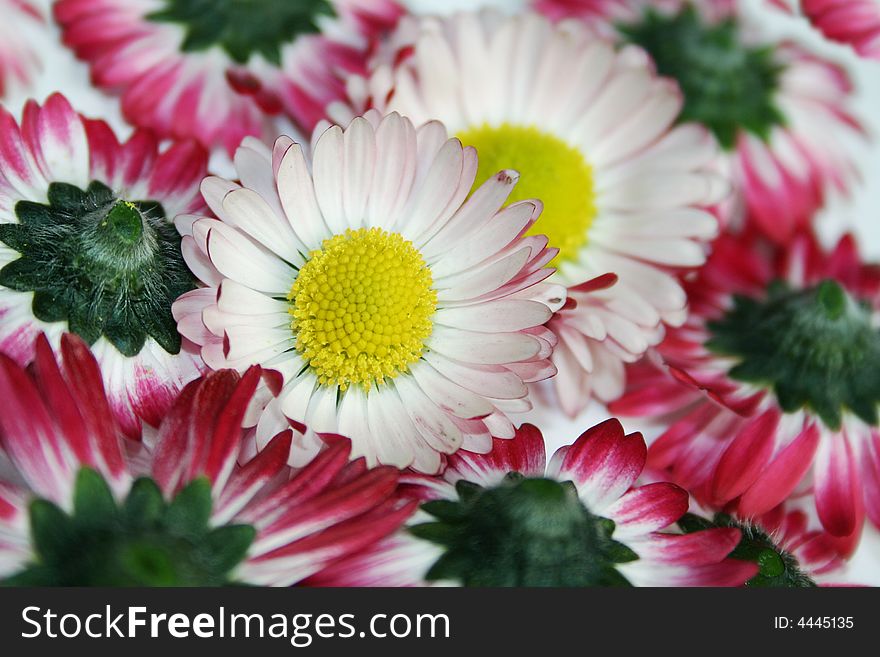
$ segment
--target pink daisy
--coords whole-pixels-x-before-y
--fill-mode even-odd
[[[880,0],[801,0],[802,10],[816,27],[829,39],[851,45],[860,56],[880,60]]]
[[[880,432],[878,426],[880,355],[880,269],[861,263],[852,237],[844,237],[832,252],[825,254],[810,235],[800,236],[775,259],[758,240],[725,236],[716,241],[715,252],[701,274],[688,284],[691,313],[685,326],[671,331],[657,350],[657,358],[632,367],[628,393],[611,407],[619,414],[671,418],[671,425],[650,448],[650,462],[711,507],[734,508],[740,517],[751,518],[766,513],[797,491],[814,493],[817,513],[826,531],[841,539],[841,551],[848,552],[857,544],[865,513],[880,525]]]
[[[571,445],[559,449],[547,465],[543,437],[537,428],[524,424],[511,441],[496,440],[492,451],[484,456],[462,451],[451,457],[443,478],[409,477],[410,493],[425,502],[406,528],[369,549],[335,564],[308,581],[314,585],[418,585],[435,582],[480,586],[740,586],[757,572],[753,563],[725,558],[740,543],[740,529],[727,527],[685,534],[674,531],[674,525],[688,510],[688,493],[674,485],[664,482],[634,486],[645,464],[646,446],[641,434],[626,434],[618,421],[611,419],[588,430]]]
[[[711,520],[689,513],[677,522],[686,533],[718,527],[735,527],[741,530],[741,541],[730,554],[731,558],[755,563],[759,568],[758,573],[745,584],[751,587],[801,588],[822,585],[834,585],[835,578],[840,576],[845,563],[838,553],[836,540],[824,531],[812,527],[807,513],[781,505],[751,521],[743,521],[723,513],[716,514]]]
[[[0,349],[23,365],[32,360],[35,335],[44,332],[55,347],[64,331],[76,332],[90,344],[99,361],[114,413],[130,437],[140,435],[141,419],[156,427],[183,384],[199,375],[202,366],[197,350],[180,338],[171,313],[171,302],[179,295],[196,285],[180,254],[180,238],[171,221],[177,213],[198,211],[205,208],[197,186],[206,173],[206,153],[193,142],[180,142],[161,150],[151,133],[139,131],[122,144],[104,122],[86,119],[76,113],[64,97],[55,94],[42,107],[32,101],[25,106],[20,126],[11,114],[0,108]]]
[[[845,70],[793,42],[768,42],[761,34],[760,26],[736,11],[736,3],[725,0],[665,0],[659,3],[642,0],[542,0],[539,7],[552,18],[579,17],[594,23],[599,16],[611,21],[622,41],[639,45],[651,54],[660,73],[677,80],[685,97],[681,120],[697,121],[711,129],[725,151],[720,166],[731,175],[739,192],[736,201],[723,206],[722,213],[735,222],[746,216],[767,236],[783,244],[796,232],[809,225],[831,189],[845,192],[857,174],[850,146],[864,139],[863,129],[850,108],[853,86]]]
[[[274,437],[260,455],[243,465],[236,460],[242,443],[242,421],[261,374],[256,367],[242,377],[231,371],[216,372],[190,383],[179,396],[150,444],[125,439],[110,413],[97,362],[81,339],[66,334],[62,339],[63,366],[59,366],[45,337],[37,338],[35,366],[27,371],[5,355],[0,355],[0,392],[5,404],[0,421],[0,442],[10,465],[0,477],[0,575],[10,585],[216,586],[232,582],[285,587],[317,573],[331,561],[362,549],[395,530],[411,512],[411,505],[396,500],[397,472],[389,467],[367,470],[363,460],[349,461],[349,441],[338,437],[308,467],[296,472],[285,465],[293,436],[289,430]]]
[[[541,213],[541,203],[528,200],[502,208],[518,181],[516,172],[502,170],[471,194],[478,165],[474,148],[465,148],[435,121],[418,128],[395,113],[382,118],[373,110],[343,129],[337,125],[317,132],[311,156],[289,138],[279,138],[272,151],[255,139],[245,140],[234,158],[240,183],[212,177],[203,182],[202,191],[216,218],[192,215],[178,217],[185,258],[206,286],[182,296],[173,306],[180,332],[199,345],[208,367],[244,370],[255,363],[279,373],[276,398],[270,398],[256,425],[258,447],[293,419],[321,432],[341,433],[352,438],[354,454],[375,462],[434,473],[442,469],[444,456],[462,448],[485,453],[492,447],[491,435],[512,438],[515,429],[506,414],[531,409],[526,383],[546,379],[557,371],[549,360],[557,338],[544,324],[565,300],[565,288],[541,282],[553,273],[546,265],[557,253],[542,235],[524,236]],[[322,445],[297,445],[294,463],[307,462]]]
[[[43,4],[38,0],[0,0],[0,77],[0,99],[9,94],[11,90],[26,87],[41,66],[42,57],[38,47],[40,40],[48,39]]]
[[[267,113],[286,112],[308,130],[323,116],[324,105],[343,94],[342,72],[359,71],[371,38],[394,25],[402,11],[393,0],[255,0],[61,0],[53,7],[66,44],[91,65],[93,81],[101,88],[122,94],[122,108],[126,118],[136,125],[152,128],[162,136],[179,138],[194,137],[207,147],[221,145],[232,153],[244,136],[262,134]]]

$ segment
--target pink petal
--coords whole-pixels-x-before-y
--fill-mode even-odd
[[[615,419],[610,419],[584,432],[574,444],[557,452],[551,461],[550,471],[561,479],[571,479],[577,487],[581,497],[592,511],[600,513],[632,486],[642,471],[645,464],[647,448],[640,433],[625,435],[621,423]]]
[[[663,529],[674,523],[687,512],[689,504],[687,492],[674,484],[663,482],[658,482],[632,489],[605,510],[605,515],[618,525],[614,535],[615,539],[645,534]]]
[[[749,421],[739,432],[724,452],[715,470],[711,490],[715,505],[720,506],[742,494],[756,481],[772,456],[776,440],[776,433],[780,417],[779,410],[771,408],[759,416]]]
[[[786,499],[809,470],[820,439],[819,431],[815,425],[810,425],[803,430],[800,435],[778,454],[761,474],[758,480],[743,495],[738,506],[740,513],[747,517],[757,516],[769,511]]]
[[[453,481],[461,479],[480,484],[495,484],[509,472],[518,472],[529,477],[541,477],[545,475],[546,455],[543,436],[538,428],[530,424],[523,424],[512,439],[493,438],[491,451],[486,454],[477,454],[461,450],[448,457],[448,468],[445,474],[446,480]]]
[[[834,536],[845,536],[851,534],[859,522],[859,508],[861,504],[862,488],[856,460],[848,436],[843,432],[835,434],[825,435],[819,445],[814,468],[816,507],[821,521],[826,530]]]

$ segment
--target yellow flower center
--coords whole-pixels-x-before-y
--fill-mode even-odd
[[[302,268],[288,295],[292,329],[296,336],[296,347],[316,374],[320,383],[329,386],[338,385],[343,391],[351,384],[360,384],[367,392],[374,382],[379,384],[398,375],[419,359],[433,327],[432,319],[437,301],[431,272],[417,249],[399,234],[386,232],[377,228],[363,228],[327,239]]]
[[[503,124],[499,126],[485,125],[468,129],[457,135],[463,144],[473,146],[478,150],[479,164],[475,185],[481,184],[502,169],[514,169],[520,172],[521,178],[510,198],[510,203],[528,199],[540,199],[544,204],[544,210],[541,217],[531,229],[530,234],[547,234],[550,245],[560,248],[559,260],[576,260],[579,249],[587,243],[589,229],[596,215],[595,198],[592,170],[580,152],[557,137],[532,127]]]

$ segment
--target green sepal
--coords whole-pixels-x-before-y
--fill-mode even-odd
[[[328,0],[291,0],[284,2],[268,0],[165,0],[165,7],[146,15],[149,20],[174,23],[183,27],[185,34],[181,47],[183,51],[193,52],[204,51],[214,47],[222,48],[231,59],[239,64],[245,64],[255,53],[277,66],[282,66],[282,50],[285,45],[293,42],[299,35],[320,33],[319,21],[321,17],[335,15],[333,4]]]
[[[158,522],[164,512],[165,506],[161,491],[153,479],[142,477],[134,482],[122,508],[122,518],[125,525],[132,530],[148,527]]]
[[[227,525],[212,530],[205,538],[205,546],[214,561],[214,568],[221,572],[228,572],[244,560],[249,549],[256,537],[256,530],[250,525]]]
[[[118,514],[118,508],[112,493],[104,478],[95,470],[84,468],[78,473],[75,484],[73,499],[74,512],[81,527],[93,530],[114,526],[119,519]]]
[[[442,547],[443,552],[425,574],[428,581],[448,580],[471,586],[607,586],[628,585],[626,578],[617,570],[616,564],[638,560],[638,555],[625,545],[614,540],[615,523],[609,519],[593,515],[582,503],[573,482],[523,476],[519,473],[511,473],[495,486],[484,487],[462,480],[455,484],[459,499],[430,501],[422,505],[422,510],[436,519],[408,528],[413,536]]]
[[[230,525],[211,527],[211,484],[205,477],[191,482],[167,503],[153,479],[142,478],[133,483],[126,498],[118,504],[104,478],[94,470],[84,469],[77,474],[73,497],[73,510],[69,515],[52,502],[39,499],[30,504],[31,538],[34,554],[32,562],[3,581],[3,585],[80,586],[215,586],[228,584],[236,566],[244,560],[257,532],[249,525]]]
[[[624,39],[645,49],[651,56],[660,74],[677,80],[684,96],[684,105],[678,121],[701,123],[711,130],[720,144],[727,150],[734,150],[742,132],[748,132],[766,141],[775,127],[785,125],[786,118],[777,104],[777,92],[784,67],[777,59],[774,47],[749,45],[742,36],[737,18],[729,18],[711,23],[705,21],[693,5],[689,4],[678,12],[668,13],[649,7],[638,21],[619,24],[618,28]]]
[[[832,280],[826,280],[811,288],[793,289],[779,280],[769,285],[763,299],[734,296],[733,305],[724,316],[707,324],[712,334],[705,346],[711,351],[732,359],[735,364],[728,371],[729,377],[772,389],[780,408],[788,414],[809,408],[826,426],[835,431],[842,427],[844,412],[850,412],[871,426],[877,426],[880,403],[880,331],[874,324],[872,310],[864,303],[852,298],[840,284]]]
[[[23,255],[0,269],[0,285],[21,292],[33,291],[32,309],[36,318],[49,323],[66,321],[69,329],[91,345],[103,335],[124,356],[131,357],[139,354],[150,336],[170,354],[180,353],[181,341],[170,306],[179,296],[195,287],[195,279],[184,263],[180,249],[180,236],[167,219],[161,204],[152,200],[130,202],[116,198],[112,190],[101,182],[93,181],[85,191],[68,183],[50,183],[47,193],[48,204],[21,201],[15,205],[19,223],[0,224],[0,241]]]
[[[759,572],[745,583],[749,587],[800,588],[811,588],[817,585],[808,574],[802,570],[795,556],[778,546],[769,534],[756,524],[738,520],[727,514],[719,513],[710,519],[689,513],[678,520],[679,527],[687,534],[708,529],[722,527],[731,527],[741,530],[741,540],[729,554],[728,558],[755,563],[759,568]]]
[[[203,476],[191,482],[179,492],[168,508],[166,515],[166,524],[170,529],[184,534],[196,531],[200,531],[207,526],[210,517],[212,505],[210,481]]]

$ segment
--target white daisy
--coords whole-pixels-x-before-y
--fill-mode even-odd
[[[483,453],[491,448],[492,436],[512,437],[515,429],[504,413],[529,409],[527,383],[550,377],[556,372],[549,359],[556,338],[544,325],[564,299],[565,288],[540,283],[553,272],[544,266],[556,255],[544,236],[523,236],[540,214],[541,203],[525,200],[502,209],[519,177],[514,171],[502,170],[471,194],[478,167],[476,151],[449,137],[441,124],[430,121],[417,130],[407,118],[370,112],[347,127],[332,126],[317,137],[311,159],[290,138],[280,137],[272,152],[255,140],[246,140],[234,158],[242,185],[211,176],[201,185],[206,201],[219,219],[191,216],[178,217],[185,258],[207,287],[181,296],[174,309],[181,333],[201,345],[204,361],[211,367],[243,369],[254,364],[279,372],[278,397],[268,402],[257,423],[257,447],[276,433],[284,417],[322,433],[340,433],[352,438],[354,456],[365,456],[369,464],[382,463],[436,473],[442,466],[442,456],[463,447]],[[321,446],[317,444],[296,444],[293,460],[308,460]]]
[[[561,373],[556,387],[563,408],[572,415],[582,410],[592,394],[607,402],[623,390],[623,361],[634,361],[662,337],[662,324],[678,325],[686,318],[686,299],[674,271],[701,266],[705,258],[705,245],[717,231],[715,218],[702,209],[716,203],[727,194],[728,182],[710,171],[718,150],[714,139],[704,127],[674,124],[682,107],[682,96],[675,82],[657,76],[646,53],[632,46],[618,50],[581,22],[565,21],[555,25],[533,13],[509,17],[489,11],[434,18],[407,21],[399,29],[410,38],[411,48],[377,56],[370,78],[351,78],[348,84],[351,106],[401,112],[419,125],[433,119],[441,120],[464,144],[474,146],[480,155],[479,184],[503,163],[521,172],[522,180],[511,200],[540,197],[546,208],[537,227],[560,250],[555,281],[575,289],[576,300],[558,316],[561,354],[553,357]],[[616,273],[617,283],[601,291],[589,284],[591,296],[577,295],[577,286],[608,272]],[[343,120],[353,109],[338,103],[327,109],[336,120]],[[408,39],[392,35],[390,43],[400,44]]]

